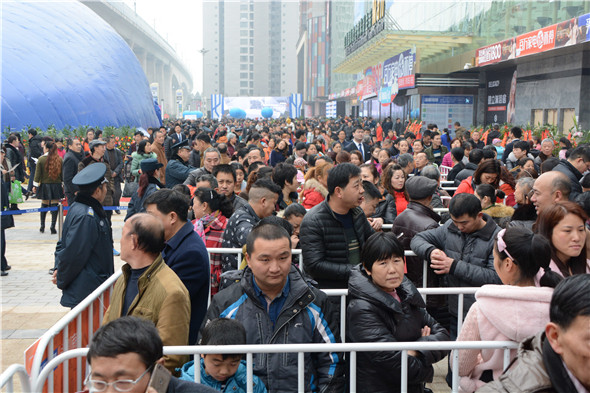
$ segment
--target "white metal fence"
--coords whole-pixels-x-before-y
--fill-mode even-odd
[[[247,389],[249,393],[253,392],[253,353],[298,353],[298,383],[297,392],[305,392],[305,361],[304,354],[315,352],[332,352],[347,353],[349,384],[351,393],[356,393],[357,383],[357,352],[394,351],[401,351],[400,390],[406,393],[408,382],[407,376],[408,364],[408,351],[451,350],[454,356],[460,349],[504,349],[504,369],[508,366],[510,359],[510,350],[518,347],[518,343],[507,341],[479,341],[459,342],[447,341],[445,342],[405,342],[371,343],[313,344],[277,344],[255,345],[221,346],[176,346],[164,347],[164,355],[194,355],[195,359],[199,359],[201,354],[246,354],[247,372]],[[80,359],[86,356],[88,348],[70,350],[51,360],[41,372],[37,380],[33,381],[34,392],[41,392],[47,379],[56,367],[70,359]],[[454,393],[458,391],[458,367],[453,367],[453,385],[452,389]],[[199,362],[195,361],[195,382],[200,382]],[[68,391],[68,386],[66,385],[64,391]]]
[[[116,272],[77,306],[68,313],[40,337],[30,368],[30,377],[31,385],[38,380],[41,370],[47,368],[46,362],[51,362],[57,352],[61,353],[76,348],[82,348],[94,334],[102,322],[103,317],[110,299],[111,292],[116,281],[122,273],[120,269]],[[474,294],[478,288],[419,288],[419,291],[425,299],[427,295],[439,295],[458,294],[458,315],[457,326],[459,332],[462,322],[463,298],[465,294]],[[343,344],[345,341],[346,319],[346,303],[347,289],[324,290],[328,296],[337,296],[341,297],[340,316],[341,337]],[[83,380],[81,359],[77,357],[76,375],[70,376],[68,367],[64,367],[61,375],[63,387],[69,384],[71,376],[75,383],[76,390],[81,390]],[[3,373],[0,388],[5,385],[10,389],[13,376],[25,369],[13,368]],[[242,250],[237,248],[209,248],[207,253],[237,253],[239,260],[242,260]],[[53,373],[51,373],[48,380],[49,392],[53,391]],[[424,287],[426,286],[427,261],[424,261]],[[301,250],[292,250],[294,255],[298,255],[301,267]],[[54,341],[58,335],[61,339],[57,348]],[[416,256],[412,251],[406,251],[405,256]],[[12,376],[5,381],[5,373],[7,376],[12,369]],[[75,321],[75,327],[70,327]],[[83,317],[87,319],[83,322]]]

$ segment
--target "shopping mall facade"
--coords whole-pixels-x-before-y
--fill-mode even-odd
[[[525,124],[552,124],[567,132],[577,120],[580,129],[590,129],[590,99],[588,89],[590,82],[590,1],[470,1],[422,2],[373,0],[364,3],[364,9],[323,6],[323,19],[307,9],[300,13],[301,27],[313,27],[302,32],[298,46],[299,76],[307,85],[298,85],[303,94],[305,115],[321,116],[350,115],[371,116],[375,118],[419,118],[426,123],[434,122],[441,128],[450,126],[457,120],[464,126],[500,123]],[[322,50],[318,64],[317,48]]]

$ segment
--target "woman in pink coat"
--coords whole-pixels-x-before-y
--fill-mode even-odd
[[[511,341],[518,342],[543,330],[549,319],[549,307],[553,289],[562,278],[549,269],[551,250],[549,242],[543,236],[534,234],[528,229],[511,227],[498,233],[494,250],[494,267],[504,285],[485,285],[475,293],[476,301],[469,310],[457,341]],[[486,383],[500,376],[503,370],[503,349],[488,349],[486,350],[459,350],[459,360],[460,392],[473,392]],[[541,280],[542,287],[535,287],[534,279],[540,267],[545,272]],[[512,350],[511,359],[515,357],[516,351]]]

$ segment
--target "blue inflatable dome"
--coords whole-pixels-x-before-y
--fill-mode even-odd
[[[2,2],[2,25],[1,126],[3,132],[7,127],[18,130],[30,126],[45,129],[51,124],[60,129],[68,125],[75,127],[82,125],[150,127],[159,125],[147,79],[136,57],[125,41],[113,28],[86,6],[79,2]]]

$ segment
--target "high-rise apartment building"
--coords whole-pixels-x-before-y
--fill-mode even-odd
[[[297,78],[296,45],[299,33],[298,14],[298,2],[290,0],[205,0],[203,4],[203,94],[205,98],[212,94],[222,94],[226,96],[286,96],[292,93],[297,93]]]

